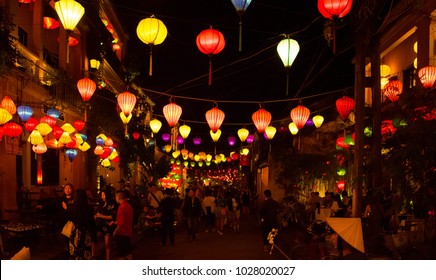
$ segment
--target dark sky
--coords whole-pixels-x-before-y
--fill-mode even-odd
[[[319,96],[305,99],[301,102],[312,111],[321,110],[329,106],[334,109],[334,105],[320,102],[327,97],[338,99],[343,93],[343,89],[352,87],[354,79],[354,68],[352,64],[354,38],[347,17],[338,23],[336,54],[332,53],[323,35],[323,28],[325,20],[317,10],[317,0],[253,0],[243,16],[242,52],[238,52],[239,17],[230,0],[189,0],[185,1],[169,0],[113,0],[116,10],[129,36],[126,66],[141,72],[135,83],[146,89],[163,93],[149,92],[149,96],[156,104],[155,108],[156,114],[162,114],[162,107],[167,104],[171,94],[174,101],[183,108],[182,119],[192,126],[194,134],[208,134],[209,130],[204,117],[205,112],[214,106],[213,100],[217,102],[218,106],[226,115],[222,129],[224,134],[235,133],[243,124],[247,124],[247,128],[254,132],[251,116],[258,109],[260,104],[273,115],[273,122],[288,117],[290,110],[298,105],[299,101],[293,99],[317,95]],[[153,76],[148,76],[149,48],[136,37],[136,27],[140,20],[152,15],[163,21],[168,30],[168,36],[162,44],[153,47]],[[224,34],[226,45],[222,52],[212,57],[214,71],[212,85],[208,85],[208,56],[200,52],[195,43],[198,33],[211,26]],[[289,70],[289,95],[286,95],[286,71],[276,51],[276,46],[283,38],[283,34],[290,34],[290,38],[299,41],[300,51],[293,65]],[[191,97],[206,100],[204,101],[190,100],[182,97]]]

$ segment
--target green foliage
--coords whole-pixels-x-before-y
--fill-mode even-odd
[[[8,9],[4,7],[0,7],[0,76],[8,74],[13,67],[19,56],[19,55],[14,46],[14,42],[11,33],[14,30],[13,17],[7,10]]]

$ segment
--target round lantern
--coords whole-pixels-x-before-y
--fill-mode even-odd
[[[201,138],[197,136],[193,138],[193,141],[194,145],[200,145],[201,143]]]
[[[86,77],[82,79],[80,79],[77,83],[77,87],[79,92],[81,96],[83,101],[89,101],[90,99],[93,95],[96,89],[96,83],[92,80]]]
[[[3,130],[4,134],[10,137],[17,137],[21,135],[22,131],[22,127],[18,124],[14,122],[9,122],[4,125],[3,126]]]
[[[51,17],[43,17],[43,27],[46,29],[50,30],[58,28],[60,25],[59,21]]]
[[[342,120],[345,121],[347,120],[351,112],[354,108],[355,107],[355,103],[354,99],[351,98],[346,96],[344,96],[342,97],[336,101],[336,107],[339,114]]]
[[[72,149],[66,149],[65,152],[66,155],[71,163],[72,163],[75,158],[76,157],[78,152],[76,151],[78,150]]]
[[[117,96],[117,101],[120,108],[126,117],[130,115],[134,108],[137,99],[135,95],[129,92],[123,92]]]
[[[160,44],[164,41],[167,35],[167,29],[163,22],[157,19],[152,16],[152,17],[144,19],[140,21],[137,27],[137,35],[140,40],[144,43],[150,45],[150,55],[149,74],[151,77],[152,73],[152,46]]]
[[[17,107],[17,113],[22,121],[24,122],[28,121],[28,120],[33,114],[33,110],[30,106],[22,105]]]
[[[186,125],[183,125],[179,127],[179,131],[180,135],[184,138],[182,139],[186,139],[189,135],[191,131],[191,128],[190,127]]]
[[[176,138],[176,140],[177,144],[182,145],[183,145],[184,141],[184,138],[182,136],[178,135]]]
[[[163,109],[163,113],[170,127],[174,127],[177,123],[182,113],[182,109],[180,106],[173,102],[170,102],[170,103],[164,106]]]
[[[436,67],[432,66],[427,66],[425,67],[424,67],[418,71],[418,76],[424,88],[428,89],[432,88],[435,82],[436,78]]]
[[[133,132],[132,135],[134,139],[134,140],[138,140],[141,135],[139,132]]]
[[[163,133],[162,136],[162,140],[165,142],[169,141],[169,140],[171,137],[172,136],[168,133]]]
[[[321,14],[326,18],[331,19],[337,18],[341,18],[348,14],[350,12],[352,5],[352,0],[318,0],[318,9]]]
[[[324,116],[323,118],[321,115],[317,115],[312,118],[314,124],[316,128],[319,128],[322,124],[324,120]]]
[[[214,132],[211,130],[210,129],[210,134],[213,141],[213,142],[217,142],[218,141],[220,137],[222,132],[221,131],[219,128],[216,132]]]
[[[399,81],[397,80],[394,80],[390,81],[384,86],[383,91],[384,95],[392,102],[396,102],[399,98],[399,96],[402,92],[403,88],[403,84]]]
[[[63,26],[65,30],[73,31],[85,12],[85,10],[82,5],[77,2],[73,0],[61,0],[56,2],[55,3],[55,9]]]
[[[39,123],[38,120],[32,117],[30,117],[26,122],[24,125],[27,131],[30,132],[34,130],[38,124]]]
[[[249,134],[246,139],[247,144],[250,144],[254,142],[255,138],[256,137],[252,134]]]
[[[262,108],[259,109],[259,110],[254,113],[253,112],[252,119],[259,133],[263,133],[265,132],[265,128],[270,124],[272,117],[270,113],[264,109]]]
[[[225,41],[224,37],[222,33],[210,27],[210,29],[203,30],[196,38],[196,43],[199,50],[203,53],[209,56],[210,59],[209,64],[209,86],[212,82],[212,64],[211,57],[216,54],[220,53],[223,49],[225,45]]]
[[[45,143],[42,142],[42,143],[35,145],[32,146],[32,150],[37,154],[42,154],[46,152],[47,151],[47,147]]]
[[[245,142],[249,134],[249,132],[246,128],[242,128],[240,129],[239,129],[237,133],[239,138],[241,142]]]
[[[172,147],[171,145],[165,145],[163,149],[168,153],[171,151]]]
[[[210,128],[213,132],[216,132],[220,127],[225,117],[225,113],[216,107],[215,107],[210,110],[207,111],[205,115],[207,122]]]
[[[298,42],[292,39],[288,38],[281,40],[277,46],[277,51],[285,67],[288,68],[292,65],[298,53],[300,48]]]
[[[226,139],[228,140],[228,144],[231,146],[234,146],[236,142],[236,137],[232,136],[230,136]]]
[[[50,127],[54,127],[52,126],[56,125],[57,120],[54,118],[50,116],[44,116],[40,119],[40,123],[45,123],[49,125]]]
[[[73,125],[77,132],[79,132],[83,130],[85,126],[85,122],[82,120],[77,120],[75,121],[74,121]]]
[[[151,129],[153,132],[154,133],[158,133],[161,127],[162,127],[162,123],[158,119],[154,119],[152,120],[151,120],[149,124]]]
[[[90,67],[94,69],[98,69],[100,67],[101,63],[99,60],[95,59],[91,59],[90,62]]]
[[[15,114],[17,110],[15,104],[12,99],[8,96],[4,96],[4,97],[1,102],[1,106],[8,111],[11,115]]]
[[[33,130],[31,134],[30,134],[28,138],[28,142],[29,142],[33,145],[37,145],[45,142],[41,134],[38,130]]]
[[[0,125],[2,125],[6,123],[12,119],[12,114],[11,114],[5,109],[0,107]]]
[[[307,108],[301,105],[298,105],[297,107],[292,110],[291,109],[290,116],[292,120],[295,124],[298,129],[302,129],[306,123],[307,119],[308,119],[310,114],[310,110]]]

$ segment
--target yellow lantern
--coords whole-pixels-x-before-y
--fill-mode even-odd
[[[243,148],[241,152],[242,155],[248,155],[250,150],[247,148]]]
[[[82,135],[83,134],[77,133],[75,135],[76,139],[76,143],[79,145],[83,144],[84,142]]]
[[[189,161],[184,161],[183,163],[184,167],[188,167],[189,163]]]
[[[245,141],[249,134],[249,132],[246,128],[243,128],[239,129],[237,133],[239,138],[240,138],[241,143],[242,142],[246,142]]]
[[[215,133],[211,130],[210,129],[210,134],[213,141],[213,142],[217,142],[218,141],[220,137],[222,132],[221,131],[219,128]]]
[[[55,9],[63,26],[65,30],[73,31],[85,12],[85,10],[83,6],[77,2],[73,0],[61,0],[57,2],[55,2]]]
[[[104,143],[106,147],[107,146],[112,146],[113,145],[113,141],[111,137],[107,137],[107,138]]]
[[[180,155],[180,150],[177,150],[173,152],[172,155],[175,159],[176,158]]]
[[[213,157],[211,156],[213,155],[207,154],[206,157],[206,161],[209,162],[211,161]]]
[[[52,130],[52,128],[46,123],[39,123],[36,127],[35,129],[40,132],[41,135],[44,136],[48,135]]]
[[[124,116],[126,115],[122,112],[120,112],[120,117],[123,123],[123,124],[127,125],[130,121],[132,117],[132,114],[127,115],[129,116]]]
[[[105,160],[104,158],[101,162],[101,165],[104,167],[109,167],[111,164],[109,159],[107,157]]]
[[[107,139],[107,136],[106,135],[101,133],[102,134],[100,134],[95,138],[100,138],[104,141],[108,140]]]
[[[380,66],[380,75],[381,77],[385,77],[389,75],[390,74],[390,70],[391,70],[389,66],[390,65],[382,64]]]
[[[69,134],[71,134],[75,132],[75,128],[70,124],[69,123],[65,123],[61,128]]]
[[[272,126],[268,126],[265,130],[265,134],[267,135],[268,139],[268,140],[272,140],[276,133],[276,128]]]
[[[59,139],[59,142],[63,144],[67,144],[73,141],[70,136],[68,132],[64,131],[66,132],[63,132],[63,133]]]
[[[189,136],[191,129],[190,127],[186,125],[183,125],[179,127],[179,132],[181,136],[185,139]]]
[[[322,124],[324,120],[324,116],[323,118],[321,115],[317,115],[313,117],[312,120],[316,128],[319,128]]]
[[[197,153],[194,157],[194,159],[197,163],[200,159],[200,157]]]
[[[164,148],[164,149],[168,154],[170,152],[172,148],[171,145],[167,144],[169,145],[165,145]]]
[[[161,127],[162,127],[162,123],[158,119],[154,119],[152,120],[151,120],[149,124],[151,129],[153,132],[154,133],[158,133]]]
[[[117,151],[116,150],[115,148],[108,157],[109,160],[113,160],[114,159],[119,155]]]
[[[289,129],[292,135],[296,135],[298,132],[299,131],[297,127],[294,122],[291,122],[288,127],[289,127]]]
[[[90,149],[90,145],[86,142],[83,142],[82,144],[78,146],[79,147],[77,148],[83,152],[85,152]]]
[[[44,142],[44,140],[41,134],[37,129],[33,130],[31,134],[29,135],[28,140],[32,145],[36,145],[40,144]]]
[[[90,67],[94,69],[98,69],[99,68],[101,63],[100,62],[99,60],[95,59],[91,59],[90,62]]]
[[[5,109],[0,107],[0,125],[2,125],[6,123],[12,119],[12,114],[11,114]]]
[[[159,20],[152,16],[152,17],[144,19],[140,21],[137,27],[137,35],[140,40],[144,43],[150,45],[150,56],[149,75],[152,76],[152,46],[160,44],[164,41],[167,35],[167,29],[163,22]]]

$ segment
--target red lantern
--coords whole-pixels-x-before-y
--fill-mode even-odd
[[[419,78],[424,87],[424,88],[428,89],[432,88],[435,82],[436,78],[436,67],[432,66],[426,66],[419,70],[418,75]]]
[[[163,109],[163,113],[170,127],[174,127],[177,123],[182,113],[182,108],[178,105],[173,102],[170,102],[170,103],[164,106]]]
[[[210,110],[207,111],[205,115],[207,122],[211,130],[215,133],[220,127],[223,121],[225,116],[224,112],[219,109],[215,107]]]
[[[9,122],[4,125],[3,126],[3,130],[4,134],[10,137],[16,137],[20,136],[23,130],[21,126],[18,124],[14,122]]]
[[[40,123],[44,123],[48,124],[52,129],[54,125],[56,125],[57,120],[55,118],[48,116],[44,116],[40,119]]]
[[[318,0],[318,9],[321,14],[326,18],[328,19],[341,18],[348,14],[350,12],[352,5],[352,0]]]
[[[396,102],[399,98],[399,95],[402,93],[403,85],[400,81],[396,80],[392,80],[394,81],[390,81],[384,86],[383,91],[384,95],[392,102]]]
[[[346,96],[344,96],[342,97],[336,101],[336,107],[339,114],[342,120],[345,121],[348,119],[349,115],[354,108],[355,107],[355,103],[354,99],[350,98]]]
[[[71,139],[72,141],[66,144],[66,147],[72,149],[78,148],[77,147],[77,138],[75,136],[71,136]]]
[[[74,128],[78,131],[76,132],[79,132],[83,130],[85,126],[85,122],[82,120],[77,120],[76,121],[75,120],[73,124]]]
[[[272,117],[270,113],[264,109],[262,108],[259,109],[259,110],[254,113],[253,112],[252,119],[259,133],[263,133],[265,132],[265,128],[268,127],[271,121]]]
[[[338,181],[337,184],[337,192],[342,192],[345,188],[345,181]]]
[[[292,110],[291,109],[290,116],[292,120],[295,124],[298,129],[302,129],[306,123],[308,118],[309,118],[310,112],[311,111],[307,108],[301,105],[298,105],[297,107]]]
[[[26,129],[28,132],[32,132],[36,127],[39,123],[38,120],[32,117],[30,117],[24,125]]]
[[[64,130],[60,127],[56,125],[53,128],[52,132],[55,139],[58,140],[59,140],[62,135],[64,132]]]
[[[222,33],[210,27],[210,29],[204,30],[197,36],[196,43],[198,48],[202,53],[206,54],[210,57],[209,66],[209,86],[212,82],[212,66],[211,57],[216,54],[222,51],[225,45],[225,41],[224,37]]]
[[[135,95],[129,92],[123,92],[117,96],[117,101],[120,108],[126,117],[130,115],[133,110],[135,105],[136,105],[136,101],[137,99]]]
[[[140,136],[140,133],[138,132],[133,132],[132,135],[135,140],[138,140]]]
[[[89,101],[96,89],[96,83],[92,80],[86,77],[77,82],[77,87],[81,96],[82,96],[83,101]]]
[[[56,19],[49,17],[44,17],[43,20],[43,26],[45,29],[49,29],[49,30],[58,28],[60,25],[59,21],[56,20]]]
[[[336,141],[336,145],[339,147],[342,147],[340,148],[346,149],[350,147],[350,145],[346,144],[345,141],[345,137],[338,137]]]

